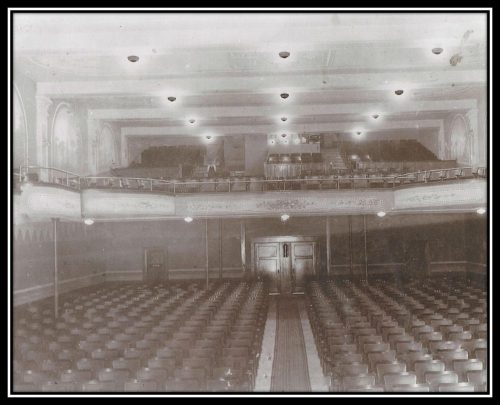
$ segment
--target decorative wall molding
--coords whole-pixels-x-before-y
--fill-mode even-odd
[[[392,206],[392,191],[353,190],[349,191],[340,190],[336,191],[305,191],[228,194],[216,194],[181,196],[176,196],[176,215],[188,215],[205,217],[230,215],[234,216],[257,215],[261,216],[274,215],[285,212],[292,214],[328,214],[375,213],[381,210],[389,210]]]
[[[398,189],[394,191],[394,209],[398,210],[426,208],[467,207],[473,206],[474,207],[487,205],[486,193],[487,194],[486,182],[482,180],[470,180],[468,181],[462,181],[451,184],[438,184]]]
[[[81,211],[80,192],[69,190],[59,187],[49,186],[33,185],[28,183],[23,185],[23,189],[18,199],[15,200],[14,208],[18,213],[27,215],[30,219],[43,219],[58,218],[70,220],[81,220]]]
[[[87,218],[101,219],[154,218],[173,216],[175,215],[175,204],[174,197],[172,196],[140,192],[129,192],[102,190],[95,190],[89,189],[81,191],[82,209],[82,217]]]
[[[335,190],[320,190],[276,192],[207,193],[170,195],[151,192],[137,191],[94,189],[86,189],[80,192],[69,190],[56,186],[33,185],[25,184],[21,195],[15,199],[16,215],[26,215],[31,218],[42,219],[58,218],[81,221],[83,217],[101,220],[146,220],[183,218],[187,215],[200,218],[221,217],[259,217],[274,216],[284,213],[299,215],[343,215],[372,214],[382,211],[398,213],[457,210],[473,210],[487,204],[486,193],[486,181],[482,179],[472,179],[465,181],[410,186],[406,188],[391,189]]]

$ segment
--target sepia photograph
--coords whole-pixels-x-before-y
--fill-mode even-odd
[[[491,311],[491,152],[492,8],[445,9],[304,9],[8,8],[8,178],[8,397],[152,397],[156,396],[311,397],[491,397],[492,316]]]

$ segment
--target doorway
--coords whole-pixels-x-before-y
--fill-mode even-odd
[[[168,280],[168,275],[166,270],[165,261],[165,253],[163,249],[159,248],[145,248],[144,251],[144,269],[143,280],[148,283],[153,284],[163,282]]]
[[[252,243],[252,260],[254,273],[259,277],[265,278],[269,281],[271,294],[276,294],[287,295],[304,293],[307,278],[316,275],[317,247],[318,245],[316,239],[312,237],[267,237],[254,239]]]

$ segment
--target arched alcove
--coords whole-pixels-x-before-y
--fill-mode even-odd
[[[27,139],[28,135],[28,130],[26,114],[22,97],[17,87],[14,84],[13,103],[13,159],[14,167],[18,167],[22,165],[28,165]]]
[[[456,114],[453,118],[450,125],[448,145],[449,158],[457,161],[457,163],[468,165],[472,164],[471,157],[471,140],[470,126],[465,116],[461,114]]]
[[[71,172],[78,173],[81,167],[81,139],[73,110],[69,104],[65,103],[61,103],[57,107],[54,114],[51,136],[51,166],[58,169],[67,170]]]
[[[97,173],[105,173],[109,172],[111,167],[117,163],[117,151],[115,139],[113,130],[109,125],[105,124],[102,129],[99,135],[98,139],[97,152],[98,156],[97,163]]]

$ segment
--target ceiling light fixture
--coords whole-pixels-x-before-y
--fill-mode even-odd
[[[286,122],[287,121],[287,117],[281,117],[281,121]]]
[[[437,55],[441,54],[443,52],[443,48],[439,47],[434,48],[432,49],[432,53],[436,54]]]
[[[189,216],[186,216],[184,219],[185,222],[189,223],[193,221],[193,218]]]
[[[282,134],[281,136],[282,138],[286,138],[287,136],[287,134]]]
[[[190,124],[193,124],[197,121],[193,118],[192,118],[188,120]]]
[[[138,61],[139,61],[139,57],[135,55],[131,55],[126,58],[131,62],[134,63]]]
[[[283,52],[279,52],[279,56],[284,59],[288,58],[290,56],[290,52],[286,51],[281,51]]]
[[[362,135],[362,132],[361,131],[357,131],[356,134],[358,137]]]
[[[287,99],[289,96],[289,94],[287,93],[281,93],[280,97],[284,99]]]
[[[94,224],[94,220],[90,218],[86,218],[84,221],[85,224],[90,226],[90,225]]]
[[[212,139],[212,136],[211,135],[207,135],[206,138],[208,140]]]
[[[174,102],[176,99],[176,97],[171,96],[167,98],[170,102]]]
[[[386,212],[382,211],[381,211],[377,213],[377,216],[382,218],[382,217],[386,216]]]
[[[477,214],[482,215],[486,213],[486,209],[484,208],[479,208],[476,210]]]
[[[374,119],[378,119],[379,118],[379,114],[373,114],[372,117]]]
[[[397,95],[402,95],[404,92],[404,90],[398,89],[400,90],[396,90],[395,93]]]
[[[291,217],[287,214],[282,214],[281,217],[281,221],[284,222],[285,222]]]

